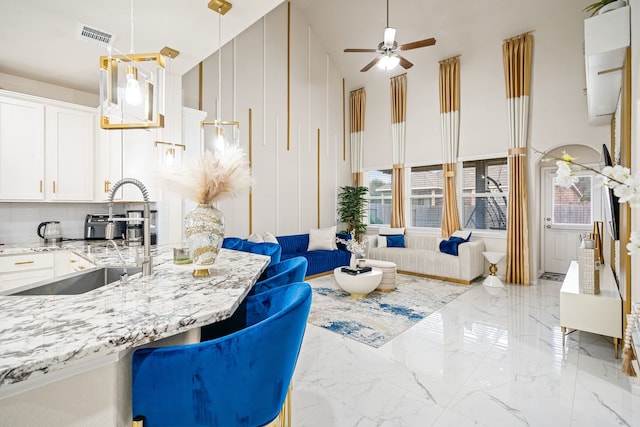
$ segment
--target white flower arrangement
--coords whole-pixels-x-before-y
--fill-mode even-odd
[[[339,243],[344,244],[351,253],[355,254],[359,254],[360,256],[364,256],[365,252],[365,247],[363,242],[359,242],[355,237],[355,233],[353,230],[350,232],[351,238],[350,240],[343,239],[339,237],[336,237],[336,242]]]
[[[574,172],[582,170],[589,170],[603,177],[603,185],[613,189],[614,194],[619,198],[619,203],[629,203],[630,208],[635,208],[640,207],[640,174],[632,175],[629,168],[618,165],[613,167],[607,166],[600,171],[576,162],[574,158],[564,151],[560,159],[534,149],[534,151],[557,160],[557,184],[564,187],[569,187],[577,181]],[[629,255],[635,255],[640,249],[640,231],[631,231],[629,242],[626,246]]]

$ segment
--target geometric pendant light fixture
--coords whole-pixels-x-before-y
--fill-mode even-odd
[[[164,56],[159,53],[146,54],[110,55],[100,57],[100,99],[101,111],[100,126],[104,129],[132,129],[164,127]]]
[[[218,96],[216,110],[216,119],[212,121],[201,121],[201,139],[202,149],[210,151],[214,155],[221,152],[229,144],[239,144],[239,121],[225,121],[221,120],[221,99],[222,95],[221,91],[222,87],[221,60],[222,55],[221,42],[221,16],[225,14],[232,8],[232,4],[225,0],[211,0],[207,7],[219,14],[218,29]]]
[[[165,94],[165,59],[163,53],[152,53],[138,54],[134,53],[133,40],[134,31],[133,24],[133,0],[131,0],[131,49],[129,54],[112,55],[112,47],[108,47],[108,56],[100,56],[100,103],[101,111],[100,126],[104,129],[136,129],[164,127]],[[171,57],[175,57],[179,53],[169,47],[162,50]]]

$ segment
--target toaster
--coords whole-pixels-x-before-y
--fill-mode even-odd
[[[84,240],[104,240],[106,236],[106,227],[109,221],[109,214],[87,214],[85,219],[84,236]],[[116,239],[122,238],[125,232],[126,222],[122,221],[115,221],[115,230],[114,235]],[[125,214],[114,214],[113,218],[125,218]]]

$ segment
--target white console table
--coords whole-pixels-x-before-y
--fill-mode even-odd
[[[604,264],[600,271],[600,293],[595,295],[579,293],[578,262],[572,261],[560,291],[560,323],[563,336],[563,345],[564,347],[567,328],[589,332],[606,336],[613,337],[615,356],[618,359],[618,349],[619,341],[622,337],[622,301],[610,266]]]

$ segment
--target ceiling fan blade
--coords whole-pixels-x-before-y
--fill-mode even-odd
[[[404,69],[408,69],[412,67],[414,64],[407,60],[407,59],[400,55],[397,55],[400,60],[399,65],[401,65]]]
[[[344,49],[344,52],[367,52],[367,53],[371,52],[375,52],[378,50],[374,49],[351,49],[347,48],[349,49]]]
[[[383,43],[384,47],[391,48],[392,48],[395,41],[395,39],[396,29],[394,28],[387,27],[384,32]]]
[[[399,49],[403,51],[419,48],[424,47],[431,46],[436,44],[436,42],[435,38],[428,38],[430,39],[426,39],[409,43],[401,45]]]
[[[379,55],[378,57],[377,57],[360,70],[361,72],[365,72],[367,71],[379,62],[381,58]]]

